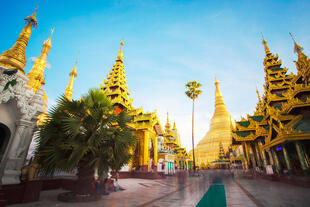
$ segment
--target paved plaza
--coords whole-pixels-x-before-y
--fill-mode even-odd
[[[166,179],[156,180],[134,179],[120,179],[120,185],[127,190],[113,193],[107,196],[103,196],[100,201],[88,203],[65,203],[57,201],[57,194],[66,191],[60,190],[41,191],[40,201],[32,203],[12,205],[12,207],[46,207],[50,206],[65,207],[101,207],[105,206],[114,207],[162,207],[217,206],[239,206],[252,207],[256,206],[260,207],[267,206],[265,207],[273,206],[277,207],[286,206],[309,206],[310,200],[310,189],[287,184],[259,179],[246,179],[238,176],[232,177],[229,171],[221,170],[214,170],[202,172],[200,177],[186,177],[181,176],[167,177]],[[225,195],[222,196],[217,193],[212,194],[211,189],[215,186],[223,186]],[[218,199],[221,199],[220,203]]]

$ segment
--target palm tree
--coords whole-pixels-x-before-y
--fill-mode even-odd
[[[185,93],[189,98],[193,100],[192,115],[192,139],[193,157],[193,165],[194,173],[196,170],[195,160],[194,145],[194,111],[195,99],[197,99],[199,95],[200,95],[202,91],[198,89],[201,87],[201,84],[194,80],[195,81],[191,81],[186,84],[186,89],[187,89]]]
[[[50,110],[48,119],[40,126],[39,133],[37,140],[38,144],[36,150],[38,154],[38,161],[41,168],[41,172],[45,175],[51,175],[55,172],[60,171],[71,172],[75,169],[79,170],[77,174],[78,178],[75,190],[73,195],[92,195],[94,192],[93,183],[94,169],[97,168],[99,172],[107,172],[111,167],[115,168],[111,163],[117,163],[118,169],[127,162],[130,157],[129,149],[135,141],[134,137],[127,125],[129,120],[125,110],[119,114],[114,113],[114,108],[108,98],[98,89],[91,89],[88,93],[79,100],[74,100],[70,101],[63,96],[58,100],[58,104]]]

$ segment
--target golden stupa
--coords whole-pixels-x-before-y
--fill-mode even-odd
[[[215,161],[219,159],[219,149],[220,143],[222,143],[225,153],[228,151],[228,147],[232,144],[231,126],[234,122],[230,114],[227,110],[219,87],[219,83],[215,77],[215,84],[216,88],[215,93],[215,110],[210,124],[210,128],[203,139],[199,142],[195,149],[195,160],[198,165],[207,164],[212,164],[211,162]]]

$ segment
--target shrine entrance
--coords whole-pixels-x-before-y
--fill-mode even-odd
[[[3,156],[5,152],[7,146],[11,135],[10,129],[5,125],[1,123],[0,124],[0,160],[2,161]]]

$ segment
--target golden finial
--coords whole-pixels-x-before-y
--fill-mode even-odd
[[[169,113],[167,111],[167,123],[169,123]]]
[[[123,59],[123,53],[122,48],[124,44],[123,39],[120,44],[121,46],[120,45],[120,50],[118,54],[117,59],[122,61]]]
[[[270,54],[270,51],[267,45],[267,41],[265,40],[262,32],[261,31],[262,39],[262,44],[264,45],[265,49],[266,56],[268,54]]]
[[[258,90],[256,87],[256,92],[258,96],[259,102],[261,102],[261,98]]]
[[[69,74],[70,78],[70,80],[64,94],[67,99],[71,101],[71,99],[73,92],[73,86],[75,77],[77,77],[77,72],[76,67],[77,69],[77,64],[80,52],[79,51],[78,55],[75,65],[73,69]]]
[[[78,54],[75,64],[74,69],[70,72],[69,76],[72,76],[77,77],[77,70],[76,70],[79,57],[80,53],[80,52],[79,50]]]
[[[174,122],[173,129],[176,130],[176,124],[174,120]]]
[[[34,13],[30,16],[29,16],[24,19],[25,21],[25,23],[29,23],[32,22],[32,26],[35,27],[37,27],[38,23],[37,22],[36,14],[39,6],[39,3],[38,5],[35,9]]]
[[[289,33],[294,43],[294,51],[296,54],[296,51],[299,55],[302,51],[303,49],[303,47],[302,47],[296,43],[295,39],[294,38],[291,33],[290,31]]]
[[[219,83],[219,82],[216,76],[215,77],[215,85],[218,85]]]
[[[51,31],[50,38],[49,36],[48,40],[47,40],[43,43],[49,46],[51,46],[51,38],[53,34],[54,30],[54,28],[52,28]]]
[[[216,91],[215,96],[217,97],[221,97],[222,96],[221,92],[219,88],[219,82],[216,76],[215,77],[215,81]]]

